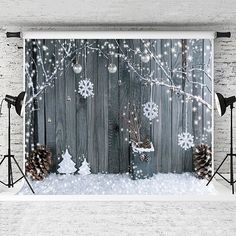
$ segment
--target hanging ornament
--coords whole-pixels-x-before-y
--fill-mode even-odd
[[[185,150],[187,150],[191,148],[192,147],[194,147],[194,137],[187,131],[188,125],[188,115],[187,117],[188,113],[188,101],[190,100],[186,99],[186,103],[185,116],[185,132],[183,132],[179,134],[178,135],[178,145]]]
[[[117,66],[115,64],[111,63],[110,65],[109,63],[108,69],[109,73],[116,73],[117,69]]]
[[[153,120],[153,119],[158,117],[158,105],[151,101],[146,103],[143,106],[143,112],[144,116],[146,116],[150,121]]]
[[[82,69],[82,67],[77,61],[76,64],[73,65],[73,69],[74,73],[78,74],[81,73]]]
[[[80,65],[79,62],[79,57],[80,56],[76,55],[76,62],[73,66],[73,70],[75,74],[77,74],[81,73],[82,69],[81,63]]]
[[[84,59],[84,71],[85,79],[80,81],[79,80],[78,92],[82,97],[86,99],[86,98],[91,96],[93,97],[94,95],[93,90],[93,86],[94,86],[92,82],[87,77],[87,70],[86,68],[87,62],[86,58],[87,54],[86,48],[85,46]]]
[[[193,138],[194,138],[191,134],[187,132],[182,132],[184,133],[178,134],[178,145],[185,150],[190,149],[188,148],[194,147]]]
[[[147,50],[145,50],[143,54],[141,56],[141,61],[144,63],[148,63],[150,60],[150,56],[147,52]]]
[[[78,93],[85,98],[92,96],[92,97],[94,96],[93,89],[93,83],[89,80],[91,79],[87,79],[79,81],[79,84]]]

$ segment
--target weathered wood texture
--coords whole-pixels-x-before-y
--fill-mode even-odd
[[[107,66],[111,62],[98,53],[82,49],[79,54],[80,62],[83,68],[82,74],[75,74],[72,69],[70,57],[65,60],[63,69],[57,72],[57,77],[53,87],[48,87],[46,92],[42,94],[38,103],[39,109],[36,116],[32,116],[38,127],[38,138],[34,142],[48,145],[53,153],[53,171],[56,171],[63,151],[68,148],[78,168],[81,164],[81,155],[85,155],[91,166],[92,173],[119,173],[128,171],[130,159],[129,152],[129,143],[124,139],[128,136],[125,132],[121,132],[121,128],[126,128],[121,116],[128,102],[133,103],[140,109],[139,117],[142,122],[141,134],[142,138],[149,136],[155,147],[155,157],[152,161],[151,168],[156,172],[177,172],[192,171],[192,149],[184,151],[178,144],[178,134],[187,131],[193,135],[195,144],[205,141],[211,146],[211,134],[205,130],[211,127],[211,113],[206,108],[196,101],[187,101],[185,96],[180,95],[164,86],[153,85],[151,93],[151,85],[143,83],[128,67],[126,63],[120,58],[113,58],[113,62],[117,65],[118,70],[115,74],[108,73]],[[200,70],[190,70],[194,67],[207,70],[207,64],[209,60],[209,47],[211,42],[207,40],[169,40],[151,40],[155,54],[162,55],[163,67],[165,71],[153,60],[147,63],[143,63],[138,55],[133,54],[132,59],[138,66],[138,70],[145,77],[149,70],[154,72],[153,77],[170,85],[178,86],[185,91],[204,98],[211,104],[211,80]],[[94,92],[95,96],[85,99],[76,92],[79,80],[88,77],[94,85]],[[58,42],[49,45],[48,40],[42,41],[48,48],[50,63],[46,61],[46,71],[54,70],[50,64],[61,60],[63,53],[58,53]],[[151,122],[143,115],[142,105],[151,100],[159,106],[159,117]],[[140,48],[143,52],[144,48],[141,40],[125,40],[132,49]],[[37,83],[44,81],[42,68],[37,73]],[[182,78],[177,75],[174,69],[178,70],[184,68]],[[81,41],[77,39],[73,49],[78,48]],[[32,47],[32,42],[26,42],[26,50]],[[105,40],[96,40],[96,44],[103,44]],[[198,86],[199,81],[207,86]],[[200,52],[196,54],[196,48],[200,48]],[[44,52],[40,51],[44,62]],[[25,60],[31,61],[28,55]],[[177,46],[181,41],[182,47]],[[168,77],[173,78],[171,83]],[[193,49],[185,51],[188,47]],[[194,42],[194,47],[190,45]],[[193,111],[195,106],[197,110]]]

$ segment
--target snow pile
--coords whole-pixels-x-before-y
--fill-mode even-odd
[[[131,180],[128,173],[126,174],[92,174],[84,176],[80,175],[61,175],[51,174],[42,181],[30,181],[31,184],[36,193],[40,195],[112,195],[182,195],[187,195],[191,194],[196,195],[214,194],[217,192],[213,186],[214,185],[206,186],[206,180],[199,180],[190,173],[178,174],[157,174],[149,179]],[[26,184],[18,194],[23,195],[32,194],[32,193]]]
[[[132,151],[137,153],[150,152],[154,152],[154,148],[152,142],[151,143],[151,148],[141,148],[137,147],[133,142],[132,145]]]

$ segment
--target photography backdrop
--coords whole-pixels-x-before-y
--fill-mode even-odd
[[[129,148],[129,137],[123,117],[125,110],[129,103],[134,104],[139,108],[139,119],[142,123],[141,134],[144,139],[147,135],[153,143],[155,150],[155,157],[152,161],[152,169],[161,172],[179,172],[192,171],[192,154],[196,145],[200,143],[207,143],[210,147],[212,143],[212,59],[212,39],[194,39],[188,38],[166,39],[45,39],[25,39],[25,83],[27,95],[25,127],[26,155],[38,144],[46,144],[53,153],[53,171],[56,172],[62,154],[67,147],[78,167],[82,164],[80,157],[84,154],[91,166],[92,173],[104,172],[111,173],[123,173],[129,170],[130,153]],[[79,92],[79,82],[87,79],[91,82],[94,96],[83,97]],[[143,109],[149,101],[158,108],[158,115],[154,112],[152,117],[144,114]],[[179,135],[186,133],[193,136],[193,144],[188,138],[184,139],[191,146],[185,150],[179,141]],[[74,64],[80,64],[83,70],[78,74],[73,71]],[[109,69],[110,64],[117,67]]]

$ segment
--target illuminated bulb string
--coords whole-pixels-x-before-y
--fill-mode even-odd
[[[139,79],[147,82],[150,83],[152,82],[157,85],[168,87],[174,91],[175,92],[180,92],[181,95],[184,95],[200,102],[204,105],[208,107],[208,109],[212,109],[211,105],[198,96],[195,96],[179,89],[178,86],[174,86],[172,79],[163,66],[157,59],[153,53],[150,50],[144,41],[142,41],[150,54],[150,55],[158,65],[159,67],[167,77],[167,78],[171,83],[172,84],[167,84],[162,82],[160,83],[159,81],[155,81],[155,79],[150,80],[141,75],[134,67],[131,62],[127,55],[126,56],[124,52],[120,46],[117,40],[115,40],[117,47],[121,53],[116,53],[117,57],[118,56],[126,62],[130,70],[134,72],[139,78]],[[51,81],[52,81],[58,77],[54,76],[56,75],[57,71],[66,58],[79,49],[72,51],[70,45],[69,46],[67,50],[64,45],[61,45],[62,50],[66,51],[66,56],[61,59],[57,66],[56,66],[54,71],[50,76],[46,74],[45,75],[47,79],[45,84],[41,86],[39,91],[35,94],[34,93],[33,98],[35,98],[39,96],[46,88],[46,87],[50,85]],[[108,56],[98,47],[93,47],[93,43],[89,45],[87,44],[83,44],[81,48],[90,49],[92,49],[98,51],[106,58],[108,58]],[[39,60],[39,61],[45,72],[46,73],[42,60]],[[26,102],[26,107],[30,103],[31,103],[33,99],[30,99],[30,100]],[[206,74],[205,70],[200,70],[202,71]],[[198,67],[194,69],[198,70]],[[205,84],[201,84],[202,87]]]

